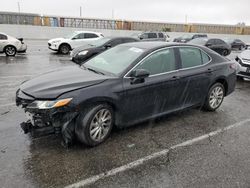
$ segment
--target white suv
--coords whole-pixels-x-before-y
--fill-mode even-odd
[[[27,45],[25,44],[24,43],[22,38],[18,39],[16,38],[3,33],[0,33],[0,53],[5,53],[7,57],[8,56],[15,56],[17,52],[18,53],[25,53],[27,49]]]
[[[67,54],[72,50],[75,48],[83,45],[90,41],[97,40],[103,37],[105,37],[100,33],[88,31],[75,31],[75,32],[63,38],[60,38],[52,39],[48,41],[48,48],[54,51],[58,51],[58,52],[63,54]]]

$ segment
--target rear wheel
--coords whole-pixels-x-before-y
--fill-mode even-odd
[[[101,104],[91,107],[83,113],[78,116],[75,132],[77,137],[79,141],[86,145],[91,146],[95,146],[105,141],[108,137],[109,136],[113,126],[114,120],[114,115],[112,107],[106,104]]]
[[[61,44],[59,48],[59,52],[62,54],[68,54],[70,51],[70,46],[67,44]]]
[[[208,111],[214,111],[219,108],[223,101],[225,94],[225,89],[223,85],[224,84],[219,83],[215,83],[209,90],[208,94],[206,98],[205,104],[204,104],[203,108]]]
[[[17,52],[16,48],[13,46],[6,46],[4,50],[4,51],[7,57],[8,56],[15,56]]]

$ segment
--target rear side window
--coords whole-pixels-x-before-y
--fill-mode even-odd
[[[84,37],[85,35],[85,38],[97,38],[98,36],[96,34],[92,33],[85,33]]]
[[[210,61],[210,57],[204,52],[200,50],[202,58],[203,64],[205,64],[209,62]]]
[[[73,39],[84,39],[84,33],[79,33],[81,34],[76,35]]]
[[[202,55],[201,50],[197,48],[183,47],[184,48],[179,48],[182,64],[182,68],[189,68],[202,65],[203,63],[203,59]],[[204,61],[206,59],[205,55],[204,57]]]
[[[164,38],[164,37],[163,33],[158,33],[159,38]]]
[[[138,69],[144,69],[150,72],[150,75],[152,75],[164,73],[176,70],[176,66],[175,59],[174,50],[172,49],[166,49],[157,52],[153,54],[146,59],[139,65],[135,68]]]
[[[7,40],[7,36],[2,34],[0,34],[0,40]]]
[[[157,38],[157,34],[155,33],[148,33],[148,38]]]

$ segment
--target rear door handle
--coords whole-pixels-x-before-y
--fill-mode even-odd
[[[213,69],[209,69],[211,68],[207,69],[207,73],[212,73],[213,71]]]
[[[180,78],[179,76],[173,76],[171,80],[176,80]]]

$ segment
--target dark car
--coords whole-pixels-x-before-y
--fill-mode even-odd
[[[169,42],[170,37],[168,36],[170,35],[165,34],[162,32],[155,32],[149,31],[151,32],[144,32],[139,35],[138,38],[143,41],[164,41]]]
[[[54,133],[61,133],[65,144],[71,144],[75,138],[87,145],[94,146],[103,142],[109,135],[114,125],[118,127],[125,127],[153,118],[191,107],[202,107],[206,110],[210,111],[214,111],[222,104],[223,98],[234,91],[236,78],[236,68],[235,62],[230,61],[205,47],[185,44],[158,42],[139,42],[123,44],[110,49],[94,57],[79,67],[66,68],[39,76],[23,83],[18,90],[16,96],[16,101],[17,105],[21,105],[30,118],[28,122],[20,124],[26,133],[31,132],[31,133],[47,131]]]
[[[242,50],[247,48],[247,46],[244,42],[239,39],[225,39],[226,42],[230,45],[232,49],[235,49]]]
[[[216,38],[196,38],[198,39],[194,39],[188,42],[188,43],[193,44],[205,46],[213,50],[223,56],[226,56],[230,54],[231,52],[231,47],[224,41],[220,39]]]
[[[139,41],[138,39],[129,37],[104,37],[104,38],[94,41],[84,46],[79,47],[74,49],[71,53],[71,60],[77,63],[82,63],[94,56],[110,48],[118,45],[124,43],[135,42]]]
[[[206,38],[208,37],[207,34],[186,34],[182,36],[174,39],[173,42],[187,43],[188,42],[194,39],[199,38]]]
[[[246,50],[244,51],[236,57],[236,61],[240,64],[239,72],[237,73],[237,77],[240,79],[246,78],[250,79],[250,50]]]

